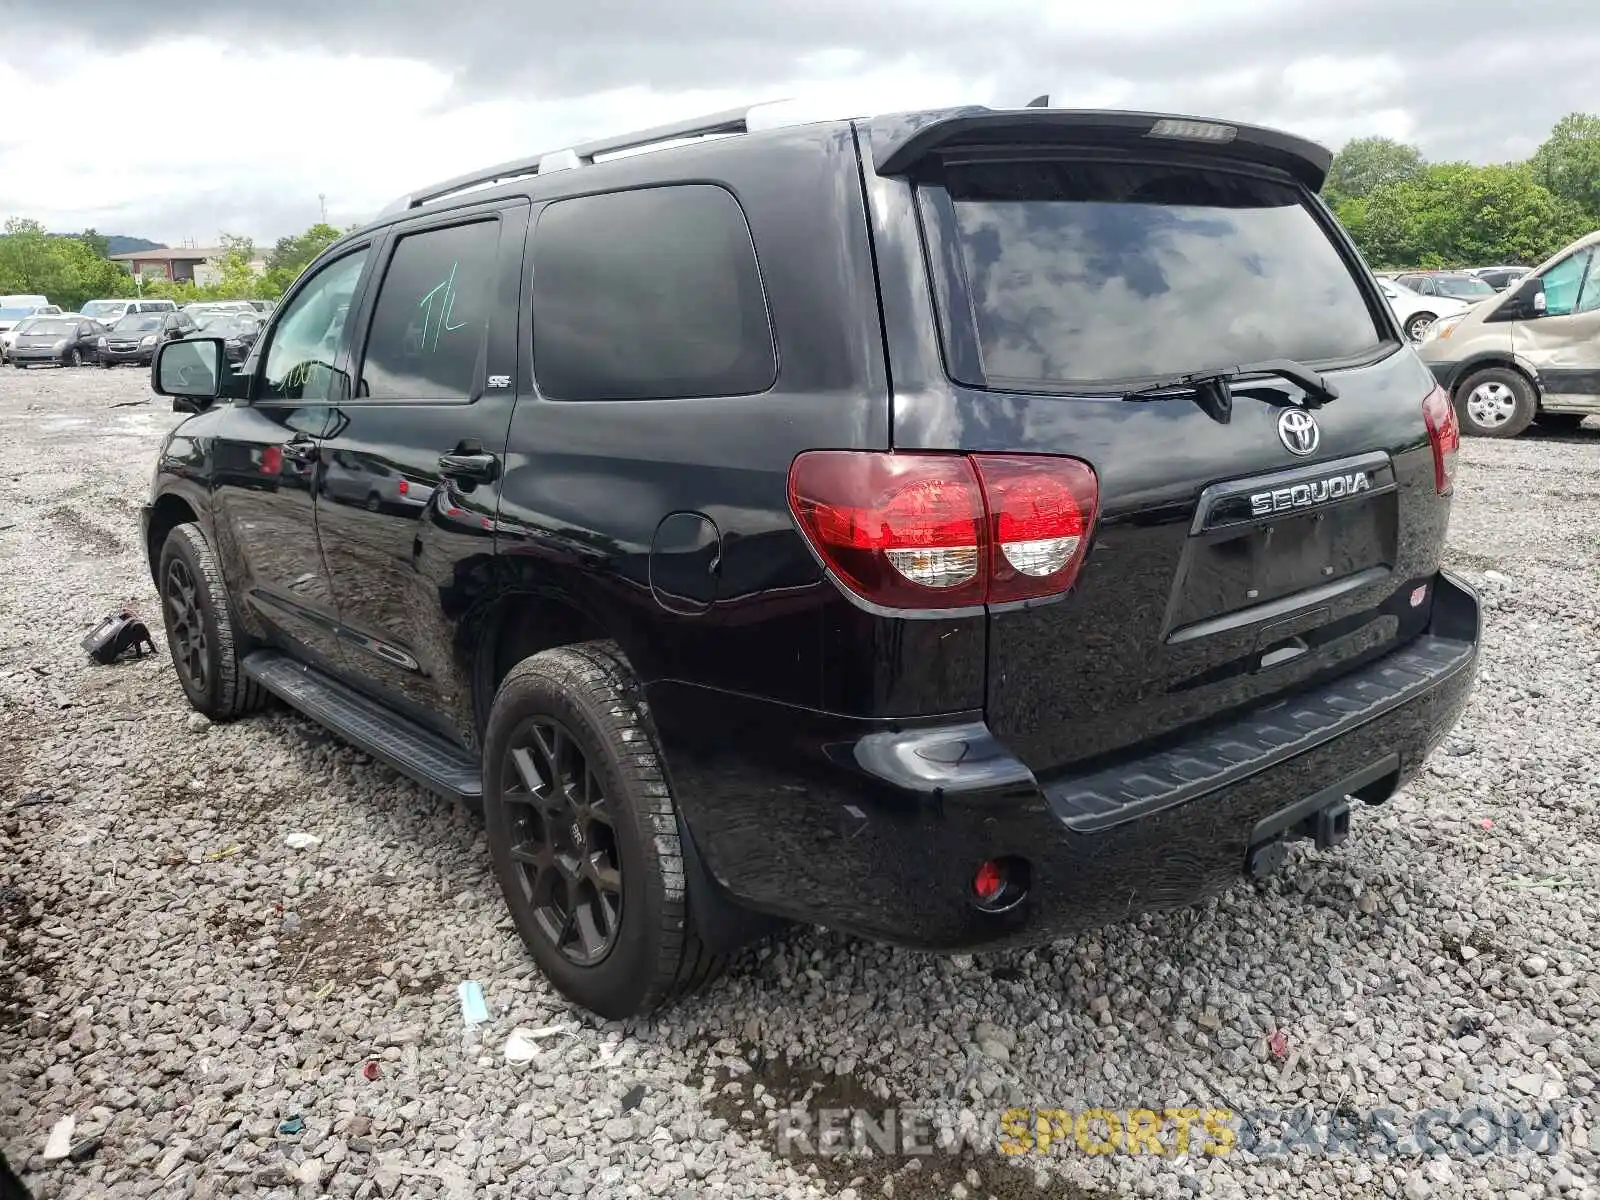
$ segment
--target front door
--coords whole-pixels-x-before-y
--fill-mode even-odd
[[[327,263],[298,287],[267,336],[266,353],[254,359],[247,401],[236,402],[220,421],[214,447],[216,534],[225,572],[243,604],[241,618],[251,633],[327,670],[339,663],[338,618],[332,589],[318,545],[314,501],[318,485],[318,447],[333,415],[332,400],[346,391],[349,320],[369,256],[363,246]]]
[[[520,201],[396,227],[385,242],[374,298],[355,334],[354,395],[336,407],[321,445],[321,485],[317,499],[320,537],[342,623],[343,652],[351,682],[402,713],[470,747],[477,738],[470,679],[460,633],[492,561],[500,463],[515,396],[516,326],[528,206]]]
[[[1600,413],[1600,246],[1581,249],[1547,269],[1542,277],[1547,308],[1542,315],[1517,321],[1513,330],[1515,350],[1538,370],[1545,406],[1560,411],[1583,411]]]

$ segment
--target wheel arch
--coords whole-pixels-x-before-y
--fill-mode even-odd
[[[1457,367],[1451,381],[1449,390],[1453,400],[1459,399],[1460,388],[1467,379],[1481,370],[1495,367],[1512,370],[1525,377],[1534,391],[1536,402],[1542,403],[1542,390],[1537,368],[1523,357],[1508,351],[1489,351],[1474,355],[1462,361]]]
[[[195,505],[187,498],[175,492],[166,492],[155,499],[150,508],[145,537],[147,559],[152,579],[158,576],[162,549],[171,530],[179,525],[187,523],[200,523],[199,513]]]
[[[483,608],[464,630],[467,650],[470,660],[474,714],[479,738],[484,734],[492,701],[502,681],[516,664],[541,651],[585,641],[616,638],[616,634],[598,614],[595,608],[560,590],[515,591],[501,595]]]

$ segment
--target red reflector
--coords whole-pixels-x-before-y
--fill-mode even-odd
[[[1437,385],[1423,400],[1423,413],[1433,452],[1437,493],[1447,495],[1452,492],[1460,441],[1460,431],[1456,412],[1448,394]]]
[[[274,444],[263,448],[261,455],[261,473],[269,475],[277,475],[281,473],[282,463],[282,449]]]
[[[1070,588],[1085,555],[1096,512],[1099,485],[1091,468],[1079,460],[1049,456],[962,455],[845,451],[809,451],[795,458],[789,477],[789,504],[800,530],[841,583],[863,599],[892,608],[940,609],[1023,600],[1061,593]]]
[[[1004,885],[1004,878],[999,864],[991,860],[983,862],[976,871],[973,882],[973,892],[980,901],[989,901],[999,894]]]

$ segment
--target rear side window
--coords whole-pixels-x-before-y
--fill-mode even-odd
[[[757,393],[771,387],[777,371],[774,344],[752,240],[742,211],[730,192],[697,183],[576,198],[552,203],[538,218],[533,249],[533,339],[535,372],[540,391],[549,398],[575,400],[705,397]]]
[[[474,394],[486,345],[491,302],[497,275],[498,221],[489,220],[406,235],[399,240],[377,294],[357,395],[368,399],[467,400]]]
[[[982,377],[961,381],[989,386],[1056,387],[1140,381],[1280,357],[1315,363],[1372,353],[1384,340],[1351,271],[1294,186],[1244,174],[1187,167],[1107,162],[1043,161],[948,166],[945,179],[977,337],[976,356]]]

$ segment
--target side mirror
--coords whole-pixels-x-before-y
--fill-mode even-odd
[[[225,358],[222,339],[198,338],[190,340],[170,341],[158,346],[152,369],[152,389],[156,394],[172,397],[177,401],[188,400],[201,402],[197,407],[203,407],[222,393],[222,368]]]
[[[1530,275],[1519,282],[1512,296],[1512,306],[1519,317],[1534,317],[1544,315],[1547,311],[1547,301],[1542,278]]]

